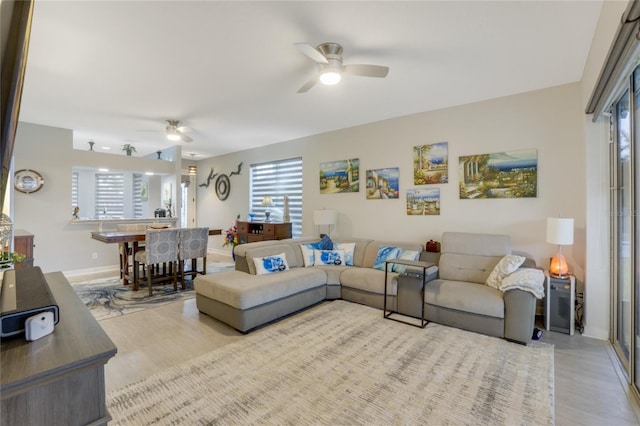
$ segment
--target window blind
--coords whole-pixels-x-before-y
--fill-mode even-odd
[[[134,217],[137,218],[142,217],[142,174],[134,173],[132,177],[133,191],[133,199]]]
[[[289,212],[292,225],[292,237],[301,237],[302,229],[302,157],[288,159],[251,165],[250,170],[250,211],[259,215],[263,214],[268,209],[271,213],[272,220],[278,221],[282,220],[284,196],[287,195],[289,200]],[[261,206],[264,196],[270,196],[275,206],[269,207]]]
[[[102,173],[95,175],[96,183],[96,190],[95,213],[96,217],[107,214],[105,215],[115,218],[124,218],[124,175],[121,173]]]
[[[78,184],[79,176],[78,172],[72,172],[72,211],[77,206],[79,206],[78,201]]]

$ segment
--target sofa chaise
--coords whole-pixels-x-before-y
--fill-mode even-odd
[[[235,270],[223,273],[199,276],[195,279],[196,303],[199,311],[219,320],[242,332],[248,332],[255,328],[326,300],[342,299],[382,309],[384,305],[385,283],[385,271],[380,266],[380,253],[387,249],[399,257],[436,261],[428,268],[424,293],[425,319],[526,344],[532,336],[536,296],[527,291],[517,288],[504,292],[483,283],[504,257],[511,253],[510,236],[461,233],[443,233],[442,254],[434,258],[432,253],[423,252],[422,244],[393,242],[358,238],[335,239],[334,246],[342,257],[346,246],[348,262],[326,265],[316,261],[311,265],[301,245],[318,244],[318,238],[299,238],[249,243],[235,247]],[[403,304],[398,302],[398,279],[405,271],[394,266],[388,274],[387,291],[387,309],[395,310]],[[272,258],[284,260],[281,271],[269,273],[259,270],[261,263]],[[420,299],[420,292],[415,292],[413,296]],[[525,265],[533,266],[531,261]]]

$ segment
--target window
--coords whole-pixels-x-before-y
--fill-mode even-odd
[[[73,172],[72,175],[72,212],[75,207],[79,205],[78,202],[78,184],[79,176],[78,172]]]
[[[284,195],[288,196],[289,202],[289,212],[292,225],[292,237],[301,237],[302,229],[302,157],[251,165],[250,180],[250,211],[261,216],[268,210],[271,214],[271,221],[283,221]],[[274,205],[270,207],[261,206],[265,196],[271,197]]]
[[[142,213],[142,174],[135,173],[132,175],[133,181],[133,203],[134,213],[133,217],[138,218],[143,216]]]
[[[124,175],[121,173],[100,173],[95,175],[96,185],[95,216],[98,217],[105,215],[115,218],[124,218]]]

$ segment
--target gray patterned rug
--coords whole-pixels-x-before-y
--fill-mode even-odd
[[[352,425],[428,424],[435,425],[550,425],[554,422],[553,346],[541,343],[526,347],[494,338],[431,323],[423,329],[384,319],[380,310],[344,301],[328,302],[247,335],[243,339],[110,393],[107,399],[113,425],[185,424]]]
[[[97,320],[102,320],[161,306],[168,303],[195,297],[192,279],[185,279],[185,287],[183,291],[178,281],[178,292],[174,291],[172,283],[153,285],[153,295],[149,298],[147,286],[141,286],[138,291],[132,291],[130,286],[122,285],[122,279],[116,277],[89,280],[72,284],[73,288],[90,311]],[[229,262],[207,261],[207,274],[219,273],[233,269],[234,264]]]

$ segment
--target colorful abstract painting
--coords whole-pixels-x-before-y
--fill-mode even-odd
[[[459,157],[459,189],[460,199],[512,198],[532,198],[537,197],[537,149],[502,152]]]
[[[390,168],[367,170],[366,175],[366,199],[395,199],[399,198],[399,168]]]
[[[321,163],[319,172],[320,194],[326,194],[352,192],[359,192],[359,159],[350,159],[348,160],[343,160]]]
[[[413,149],[414,175],[414,184],[418,185],[448,183],[448,142],[440,142],[435,144],[415,146]]]
[[[440,188],[434,188],[430,189],[411,189],[407,190],[406,203],[406,207],[407,215],[440,215]]]

